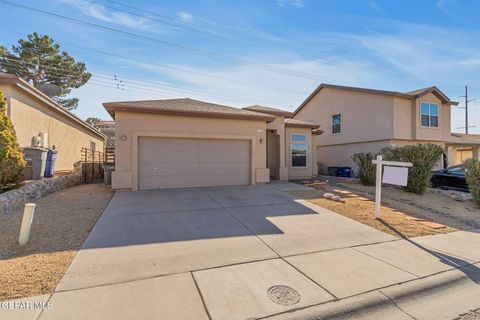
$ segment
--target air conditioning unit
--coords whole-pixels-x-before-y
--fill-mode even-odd
[[[42,143],[40,136],[36,135],[38,136],[33,136],[31,140],[31,146],[34,147],[41,147],[41,141]]]
[[[31,142],[31,146],[34,147],[39,147],[48,148],[49,145],[48,140],[48,133],[42,132],[41,132],[36,136],[32,137]]]
[[[48,137],[48,133],[42,132],[40,132],[39,135],[41,142],[41,147],[48,148],[49,144]]]

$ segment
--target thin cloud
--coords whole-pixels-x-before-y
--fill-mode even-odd
[[[177,16],[181,21],[190,23],[193,22],[194,18],[192,14],[182,11],[178,12],[177,11]]]
[[[70,6],[75,8],[79,10],[84,14],[89,16],[100,20],[125,26],[136,29],[147,30],[153,30],[153,23],[150,19],[142,17],[137,17],[124,12],[116,11],[111,10],[101,5],[93,3],[89,0],[56,0],[59,2]]]
[[[369,6],[373,9],[377,11],[381,11],[381,7],[374,1],[376,0],[369,0],[368,3]]]
[[[447,15],[451,17],[456,19],[459,18],[454,12],[454,10],[456,6],[455,2],[451,0],[437,0],[435,4],[438,9]]]
[[[304,0],[276,0],[276,4],[280,6],[287,6],[298,7],[302,7],[305,5]]]

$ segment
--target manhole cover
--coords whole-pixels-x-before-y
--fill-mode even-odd
[[[296,304],[300,301],[301,297],[299,293],[295,290],[294,289],[287,286],[279,285],[275,286],[272,286],[272,287],[268,289],[268,295],[271,300],[276,303],[282,305],[287,306]]]

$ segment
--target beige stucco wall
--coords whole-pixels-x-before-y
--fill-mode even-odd
[[[112,187],[116,189],[127,189],[138,190],[137,178],[138,172],[136,160],[138,156],[137,143],[139,136],[153,136],[199,138],[230,139],[246,139],[251,141],[252,149],[251,184],[258,184],[264,183],[269,181],[268,169],[266,169],[266,121],[257,120],[222,119],[214,118],[136,113],[125,112],[115,112],[116,130],[116,168],[112,175]],[[126,139],[122,140],[121,135],[125,135]]]
[[[308,102],[294,118],[302,120],[311,121],[319,124],[324,133],[316,137],[316,143],[320,146],[357,142],[381,140],[393,138],[394,98],[390,96],[368,93],[350,91],[331,88],[322,88],[319,93]],[[331,122],[332,116],[340,113],[342,116],[342,134],[332,134]]]
[[[285,130],[285,161],[287,165],[288,171],[288,177],[290,180],[297,179],[311,178],[313,176],[317,174],[316,155],[314,150],[315,146],[312,139],[311,128],[302,128],[286,127]],[[307,138],[307,164],[305,168],[296,168],[292,167],[291,162],[291,134],[305,134]]]
[[[99,136],[93,133],[65,116],[54,110],[45,103],[31,95],[26,93],[19,89],[10,85],[0,85],[0,90],[7,96],[8,112],[16,132],[17,139],[21,147],[30,147],[32,138],[42,132],[48,133],[48,148],[55,146],[58,152],[55,167],[55,171],[61,171],[72,170],[75,163],[81,160],[81,147],[90,147],[91,142],[96,143],[96,150],[104,152],[104,140]]]
[[[357,172],[357,167],[352,159],[353,154],[358,153],[378,153],[383,148],[391,144],[389,140],[383,140],[379,141],[368,142],[326,146],[317,146],[317,158],[321,173],[326,173],[328,167],[332,166],[335,167],[350,167],[354,170],[354,174]]]
[[[415,130],[414,126],[418,125],[414,119],[414,115],[416,112],[416,102],[413,100],[400,97],[394,97],[394,120],[392,124],[394,128],[394,134],[393,138],[398,139],[413,139]]]
[[[435,95],[430,93],[417,99],[415,103],[416,108],[415,113],[415,131],[413,137],[417,140],[428,140],[447,141],[450,139],[451,131],[451,109],[450,105],[446,104],[442,104],[440,100]],[[422,127],[420,119],[420,106],[422,102],[434,103],[439,106],[439,126],[435,128],[436,127]]]
[[[317,146],[317,157],[321,172],[326,174],[327,167],[331,166],[338,167],[352,167],[355,175],[358,173],[358,168],[355,164],[352,159],[353,154],[358,153],[379,153],[384,147],[397,145],[398,146],[408,145],[425,144],[431,143],[440,145],[443,148],[445,148],[445,143],[439,141],[411,140],[383,140],[359,143],[345,144],[330,146]],[[443,165],[443,159],[442,157],[434,168],[434,170],[441,169]]]

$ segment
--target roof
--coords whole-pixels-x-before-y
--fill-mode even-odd
[[[288,127],[307,128],[317,129],[321,126],[320,125],[312,122],[288,118],[290,119],[285,119],[285,126]]]
[[[283,110],[264,106],[258,105],[254,105],[243,108],[243,109],[262,113],[270,114],[276,116],[283,116],[289,118],[293,116],[293,112]]]
[[[457,105],[458,103],[452,101],[442,92],[435,86],[433,86],[405,93],[396,91],[390,91],[373,89],[356,87],[345,86],[330,84],[326,84],[322,83],[309,95],[295,111],[292,116],[294,116],[323,88],[330,88],[350,91],[377,94],[390,96],[394,96],[409,99],[415,99],[427,94],[432,93],[436,95],[442,102],[453,105]]]
[[[66,117],[85,128],[90,132],[100,137],[105,140],[106,136],[100,132],[95,128],[74,114],[64,108],[57,103],[49,97],[26,81],[21,78],[17,76],[4,73],[0,71],[0,84],[9,84],[15,86],[24,92],[33,96],[40,100],[53,110]]]
[[[111,120],[101,120],[97,123],[104,124],[115,124],[115,121]]]
[[[187,98],[182,99],[151,100],[139,101],[128,101],[103,103],[105,108],[114,119],[116,110],[118,111],[162,114],[208,117],[242,119],[272,121],[275,119],[273,116],[262,113],[216,104],[206,102]]]
[[[101,120],[95,125],[100,126],[104,125],[107,126],[113,126],[115,125],[115,121],[109,120]]]
[[[441,91],[435,86],[431,86],[426,88],[420,89],[414,91],[408,92],[406,94],[411,96],[414,98],[418,98],[427,94],[431,93],[437,96],[442,102],[443,103],[448,103],[452,105],[458,105],[458,103],[457,102],[453,102]]]
[[[450,139],[446,142],[447,144],[466,145],[480,145],[480,135],[476,134],[467,134],[455,133],[451,133],[451,135]]]

